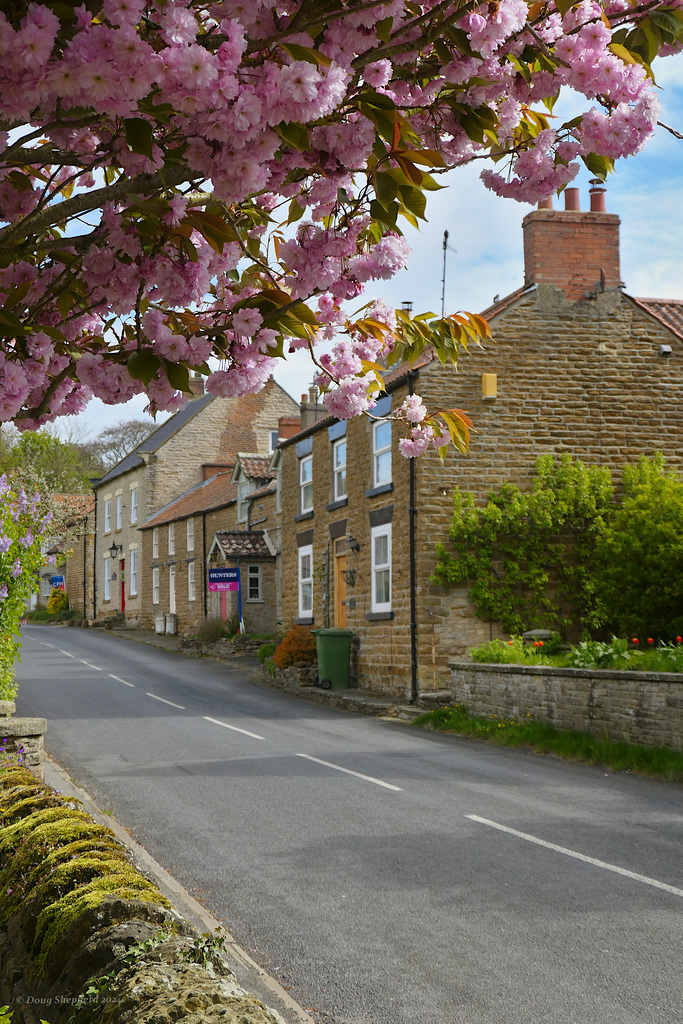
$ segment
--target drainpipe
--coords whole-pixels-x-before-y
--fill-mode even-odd
[[[202,512],[202,521],[203,561],[202,583],[203,597],[203,601],[204,617],[206,618],[208,614],[207,607],[207,584],[206,580],[207,574],[207,570],[206,535],[206,512]]]
[[[415,458],[410,458],[409,463],[409,541],[410,563],[410,631],[411,661],[411,691],[410,704],[414,704],[418,698],[418,667],[417,644],[416,583],[415,520],[416,516],[415,497]],[[408,394],[413,396],[413,378],[417,375],[411,371],[408,375]]]
[[[97,503],[98,497],[97,490],[94,490],[94,529],[93,552],[93,623],[97,617],[96,575],[97,557]]]
[[[83,523],[84,532],[83,541],[83,609],[84,607],[83,618],[87,619],[86,596],[86,580],[87,578],[86,573],[87,565],[86,567],[87,557],[87,543],[88,516],[85,516]]]

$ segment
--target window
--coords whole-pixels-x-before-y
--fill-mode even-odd
[[[334,501],[344,498],[347,495],[346,482],[346,437],[334,442],[333,449]]]
[[[372,588],[371,611],[376,612],[391,611],[391,524],[386,524],[381,526],[375,527],[371,530],[372,558]]]
[[[116,495],[116,530],[121,530],[122,526],[122,495]]]
[[[137,523],[138,515],[138,491],[137,487],[131,489],[130,494],[131,509],[130,516],[131,525]]]
[[[168,524],[168,555],[175,555],[175,523]]]
[[[137,558],[138,554],[137,549],[130,549],[130,563],[129,586],[129,592],[130,596],[137,595]]]
[[[237,490],[237,522],[245,522],[247,519],[247,501],[249,489],[249,484],[248,480],[243,480],[238,483]]]
[[[152,572],[152,598],[153,604],[159,604],[160,595],[159,593],[160,571],[158,567],[155,567]]]
[[[303,546],[298,549],[298,561],[299,615],[300,618],[312,618],[313,597],[312,554],[312,545],[307,546]]]
[[[194,550],[194,519],[188,519],[186,522],[186,549],[188,552]]]
[[[261,601],[261,565],[249,565],[248,569],[247,592],[249,601]]]
[[[279,438],[278,435],[278,430],[271,430],[269,433],[270,442],[269,440],[269,454],[272,454],[275,450],[277,446]]]
[[[107,499],[104,503],[104,532],[107,533],[111,531],[111,499]]]
[[[111,597],[111,558],[104,558],[104,600],[109,601]]]
[[[196,601],[195,571],[195,562],[193,561],[188,563],[187,581],[188,585],[188,601]]]
[[[312,459],[312,455],[300,459],[300,474],[301,514],[313,510]]]
[[[373,423],[373,483],[375,487],[390,483],[392,478],[391,455],[391,423],[387,419]]]
[[[159,556],[159,532],[158,527],[153,527],[152,544],[152,557],[156,560]]]

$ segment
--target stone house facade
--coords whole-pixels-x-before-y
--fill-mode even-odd
[[[386,394],[372,415],[343,423],[325,417],[280,445],[283,575],[298,585],[283,588],[283,624],[347,625],[356,635],[353,669],[357,684],[399,695],[449,685],[448,661],[500,632],[497,624],[478,620],[466,590],[446,590],[429,582],[436,565],[435,544],[447,541],[454,488],[474,493],[479,502],[506,480],[528,490],[538,456],[570,454],[617,471],[624,463],[661,450],[672,467],[683,471],[683,410],[678,399],[683,365],[683,302],[632,298],[622,288],[619,265],[619,217],[605,212],[602,192],[593,189],[590,212],[578,209],[578,190],[566,189],[566,210],[538,209],[524,217],[525,284],[483,312],[496,342],[463,354],[457,372],[426,353],[416,365],[398,367],[385,376]],[[467,411],[475,425],[468,457],[450,450],[443,465],[433,449],[411,464],[398,453],[399,427],[387,418],[402,402],[411,388],[434,411],[456,407]],[[413,516],[410,507],[410,472],[415,494]],[[414,549],[411,586],[411,520]]]
[[[258,394],[234,398],[220,398],[202,393],[198,394],[96,483],[96,528],[94,557],[95,618],[123,615],[132,625],[147,622],[151,593],[146,590],[147,574],[142,572],[140,527],[155,513],[202,481],[207,470],[233,469],[239,451],[253,451],[267,457],[277,444],[279,419],[297,415],[298,407],[288,394],[271,380]]]

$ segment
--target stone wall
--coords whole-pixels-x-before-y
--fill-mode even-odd
[[[90,620],[93,616],[93,588],[94,582],[92,569],[94,553],[94,540],[95,518],[94,511],[79,522],[75,531],[69,538],[71,554],[66,560],[65,577],[65,586],[69,601],[69,608]]]
[[[43,755],[44,751],[43,737],[47,729],[47,721],[43,718],[15,718],[11,717],[15,710],[14,701],[0,701],[0,759],[17,760],[41,781],[44,777]]]
[[[524,719],[528,712],[534,720],[548,722],[560,729],[576,729],[600,738],[683,751],[683,676],[663,673],[555,668],[543,666],[495,665],[452,661],[450,666],[452,696],[472,713],[483,716],[494,715]]]

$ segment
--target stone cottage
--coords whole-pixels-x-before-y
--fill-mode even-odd
[[[233,468],[239,451],[256,452],[267,458],[277,444],[279,419],[298,415],[298,405],[272,380],[257,394],[234,398],[219,398],[203,393],[202,378],[194,378],[191,382],[198,393],[177,413],[163,424],[95,484],[96,524],[94,562],[95,618],[118,616],[133,624],[142,622],[152,599],[146,589],[147,577],[142,571],[139,528],[154,514],[217,470]]]
[[[323,417],[280,445],[283,575],[294,584],[283,590],[283,624],[347,625],[356,635],[353,669],[356,683],[402,696],[448,684],[447,660],[498,633],[496,624],[477,619],[465,589],[447,591],[428,582],[436,566],[435,545],[447,539],[454,487],[473,492],[480,501],[506,480],[530,488],[536,459],[546,453],[571,455],[617,470],[625,462],[661,449],[673,467],[683,471],[683,410],[679,398],[683,365],[683,302],[630,297],[624,290],[619,267],[619,217],[605,212],[602,187],[592,189],[590,211],[580,211],[578,189],[565,190],[565,210],[554,210],[548,202],[523,218],[525,277],[523,286],[484,311],[496,342],[462,356],[458,371],[445,367],[427,351],[413,367],[401,365],[385,375],[386,393],[370,415],[346,423]],[[443,466],[434,450],[411,462],[398,454],[399,427],[390,417],[411,390],[423,396],[430,410],[458,407],[469,412],[475,427],[468,457],[450,451]]]

